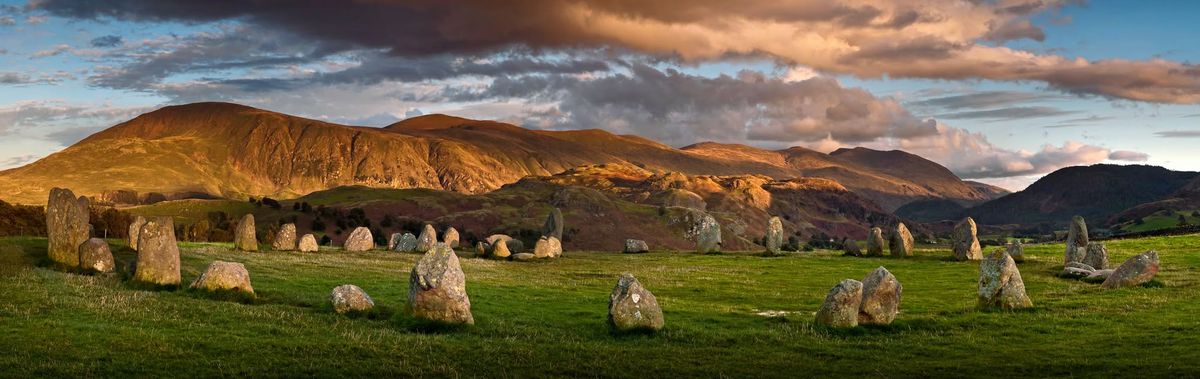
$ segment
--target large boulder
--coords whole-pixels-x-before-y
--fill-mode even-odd
[[[693,227],[692,233],[695,239],[697,252],[702,253],[712,253],[719,252],[722,244],[721,229],[720,225],[713,216],[704,213],[696,222]]]
[[[437,233],[433,226],[429,224],[426,224],[418,237],[416,242],[415,251],[419,253],[424,253],[434,248],[437,243]]]
[[[539,239],[535,245],[534,251],[533,253],[536,258],[555,258],[562,255],[562,251],[561,242],[556,238],[552,236],[544,236]]]
[[[971,217],[967,217],[955,226],[953,236],[953,253],[955,259],[961,261],[982,259],[982,250],[977,235],[977,226],[975,222]]]
[[[103,239],[95,238],[91,238],[80,244],[77,250],[79,258],[79,267],[83,270],[95,273],[110,273],[114,271],[115,267],[115,262],[109,246]]]
[[[764,241],[767,253],[774,255],[782,254],[782,249],[784,241],[784,234],[782,222],[779,217],[773,215],[768,222],[767,229]]]
[[[1160,269],[1159,257],[1156,251],[1151,250],[1141,254],[1136,255],[1128,259],[1112,272],[1102,284],[1102,288],[1111,289],[1140,285],[1148,282],[1152,280]]]
[[[240,292],[253,295],[254,291],[250,281],[250,277],[248,272],[242,263],[219,261],[214,261],[192,282],[189,288],[193,289],[209,291],[229,291]]]
[[[654,295],[648,290],[644,288],[632,274],[626,273],[619,277],[617,283],[611,292],[608,310],[608,324],[613,330],[622,332],[637,331],[657,331],[662,329],[664,325],[664,319],[662,311]]]
[[[816,314],[815,319],[818,324],[831,327],[844,328],[856,327],[858,324],[859,312],[863,291],[863,283],[852,279],[844,279],[830,290],[821,307]]]
[[[1023,246],[1019,240],[1014,240],[1009,245],[1008,243],[1006,250],[1016,263],[1020,263],[1025,261],[1024,250]]]
[[[255,218],[253,214],[246,214],[238,223],[235,231],[234,240],[235,249],[243,251],[258,251],[258,245],[256,231]]]
[[[173,218],[169,217],[151,217],[139,232],[139,246],[133,280],[141,283],[159,286],[177,286],[181,284],[180,265],[180,254],[174,230]]]
[[[895,318],[899,310],[903,288],[899,281],[885,267],[879,267],[862,280],[862,297],[858,315],[858,324],[871,324],[886,325],[891,323]]]
[[[1086,264],[1097,270],[1107,269],[1109,264],[1108,259],[1108,252],[1105,244],[1101,242],[1093,242],[1095,241],[1087,243],[1085,255],[1082,260],[1082,263]]]
[[[871,256],[884,256],[884,249],[886,244],[883,236],[881,228],[876,227],[872,227],[869,231],[866,243],[867,250],[866,255]]]
[[[370,230],[365,227],[357,227],[352,231],[343,244],[344,250],[354,252],[368,251],[375,248],[373,236]]]
[[[645,241],[636,239],[626,239],[624,246],[623,253],[631,254],[636,253],[645,253],[649,251],[648,245]]]
[[[276,234],[274,239],[272,242],[272,248],[277,251],[293,251],[297,249],[297,232],[295,224],[288,223],[281,226]]]
[[[393,251],[402,252],[416,252],[417,250],[418,240],[416,236],[411,233],[403,233],[392,249]]]
[[[508,259],[512,254],[508,248],[507,241],[500,240],[490,246],[491,251],[489,255],[490,256],[496,259]],[[531,258],[533,254],[529,254]]]
[[[451,248],[443,243],[438,243],[418,260],[410,275],[408,302],[405,307],[406,313],[415,318],[449,324],[475,324],[470,309],[470,302],[466,291],[465,278],[457,256]]]
[[[300,252],[317,252],[319,249],[318,241],[313,234],[305,234],[299,241],[297,247]]]
[[[1085,221],[1081,216],[1074,216],[1069,226],[1069,228],[1064,258],[1064,264],[1072,262],[1081,262],[1086,254],[1086,250],[1089,240],[1087,228]]]
[[[1024,284],[1015,262],[1005,250],[998,250],[987,256],[981,263],[978,290],[978,304],[983,308],[1014,309],[1032,307],[1032,300],[1026,295]]]
[[[90,238],[89,210],[86,198],[78,197],[78,199],[70,189],[54,188],[50,190],[46,211],[46,223],[48,242],[47,256],[58,266],[71,269],[79,267],[79,246]]]
[[[443,234],[442,241],[452,248],[458,248],[460,245],[460,235],[458,231],[453,227],[448,227]]]
[[[559,208],[553,208],[547,217],[542,229],[542,236],[552,236],[561,241],[563,237],[563,216]]]
[[[897,224],[891,235],[889,243],[890,252],[892,256],[903,257],[911,256],[913,254],[914,244],[914,238],[904,223],[901,222]]]
[[[332,290],[329,298],[334,311],[339,314],[356,313],[365,313],[371,311],[374,306],[374,301],[366,292],[356,285],[348,284],[336,287]]]
[[[128,246],[135,251],[138,250],[138,238],[141,229],[147,221],[145,217],[141,216],[136,216],[133,222],[129,225],[128,232]]]

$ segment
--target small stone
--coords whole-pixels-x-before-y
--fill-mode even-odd
[[[1063,271],[1058,275],[1063,278],[1075,279],[1079,279],[1087,277],[1093,274],[1094,271],[1076,267],[1064,267]]]
[[[890,251],[892,256],[905,257],[913,255],[914,241],[913,237],[905,224],[901,222],[897,224],[891,236],[891,240],[889,242]]]
[[[417,251],[417,247],[418,241],[417,237],[411,233],[403,233],[400,237],[393,248],[394,251],[400,252],[404,252],[409,253]]]
[[[417,262],[410,275],[408,303],[405,308],[407,314],[413,317],[448,324],[475,324],[470,309],[470,304],[465,285],[465,276],[461,268],[458,257],[451,248],[443,243],[438,243]]]
[[[1082,260],[1083,263],[1093,267],[1097,270],[1100,270],[1108,268],[1108,252],[1105,244],[1101,242],[1089,242],[1086,248],[1086,252]]]
[[[94,273],[110,273],[114,271],[115,267],[115,262],[109,246],[103,239],[91,238],[82,243],[77,249],[79,257],[80,268],[86,271]]]
[[[863,292],[863,283],[852,279],[844,279],[830,290],[821,307],[816,314],[816,322],[821,325],[838,328],[850,328],[858,326],[859,311]]]
[[[1013,258],[1015,262],[1020,263],[1025,262],[1024,250],[1023,246],[1019,240],[1015,240],[1007,245],[1007,251],[1012,258]]]
[[[553,208],[547,217],[542,230],[542,236],[552,236],[561,241],[563,237],[563,217],[561,211],[557,208]]]
[[[977,226],[975,222],[971,217],[967,217],[955,226],[954,231],[953,251],[955,259],[961,261],[982,259],[982,253],[980,244],[977,235]]]
[[[997,250],[981,261],[978,291],[978,304],[983,308],[1014,309],[1032,307],[1032,302],[1026,294],[1022,278],[1015,263],[1005,250]]]
[[[432,225],[426,224],[418,237],[416,242],[415,251],[419,253],[424,253],[432,249],[437,242],[437,234]]]
[[[237,250],[250,252],[258,250],[258,244],[256,234],[255,218],[253,214],[246,214],[239,222],[235,230],[234,245]]]
[[[768,221],[767,230],[765,237],[765,245],[767,253],[774,255],[782,254],[782,250],[784,235],[783,226],[779,217],[775,216]]]
[[[721,229],[720,225],[713,216],[707,214],[703,214],[694,225],[692,234],[695,236],[697,253],[714,253],[719,252],[722,244]]]
[[[644,288],[632,274],[626,273],[619,277],[618,281],[611,294],[608,310],[608,324],[613,330],[621,332],[638,331],[660,331],[664,326],[664,319],[662,311],[654,295],[648,290]]]
[[[891,323],[895,318],[899,310],[903,288],[899,281],[885,267],[879,267],[867,276],[862,282],[862,298],[858,314],[858,324],[871,324],[886,325]]]
[[[343,246],[346,251],[355,252],[368,251],[375,248],[372,232],[367,227],[356,227],[351,233],[344,243]]]
[[[866,244],[867,246],[867,256],[883,256],[884,254],[885,241],[882,235],[882,230],[877,227],[872,227],[869,232]]]
[[[1085,221],[1081,216],[1074,216],[1070,224],[1066,244],[1066,249],[1064,257],[1064,264],[1071,262],[1081,262],[1086,254],[1086,248],[1088,244],[1088,233]]]
[[[138,236],[142,227],[147,221],[145,217],[141,216],[136,216],[134,220],[130,225],[128,229],[128,246],[135,251],[138,250]]]
[[[537,259],[535,255],[531,253],[517,253],[510,256],[511,260],[516,261],[520,261],[524,262],[527,261],[531,261]]]
[[[330,295],[330,301],[335,312],[339,314],[356,313],[365,313],[371,311],[374,306],[373,300],[366,292],[356,285],[346,284],[334,288]]]
[[[294,251],[297,247],[297,233],[295,224],[289,223],[281,226],[272,243],[272,248],[277,251]]]
[[[649,251],[648,246],[646,242],[642,240],[632,239],[626,239],[624,246],[623,253],[631,254],[638,253],[645,253]]]
[[[535,245],[534,251],[533,255],[537,258],[555,258],[562,255],[562,249],[560,241],[556,238],[552,236],[544,236],[539,239]]]
[[[458,231],[454,227],[449,227],[443,234],[442,241],[448,245],[452,248],[458,248],[460,245],[460,236]]]
[[[47,205],[45,209],[48,246],[47,255],[55,264],[64,268],[76,268],[80,267],[78,247],[91,237],[89,219],[90,215],[86,198],[78,197],[78,199],[70,189],[54,188],[50,191]]]
[[[298,250],[301,252],[316,252],[319,250],[319,246],[317,240],[313,234],[306,234],[300,238],[298,245]]]
[[[251,285],[250,278],[248,272],[242,263],[218,261],[213,261],[190,286],[191,289],[196,289],[210,291],[234,291],[241,292],[253,295],[254,291]]]
[[[1102,287],[1108,289],[1113,289],[1140,285],[1153,280],[1160,268],[1158,253],[1152,250],[1141,254],[1136,255],[1128,259],[1112,272],[1108,278],[1103,282]]]
[[[169,217],[151,217],[139,232],[139,246],[133,280],[137,282],[161,286],[177,286],[181,284],[180,265],[180,255],[174,231],[173,219]]]

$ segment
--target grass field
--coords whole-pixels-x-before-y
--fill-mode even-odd
[[[183,277],[186,285],[213,259],[245,262],[260,298],[252,304],[213,300],[188,291],[152,292],[133,289],[116,277],[78,276],[35,267],[45,250],[45,239],[16,238],[0,241],[0,377],[67,376],[236,376],[605,377],[874,377],[957,376],[1192,377],[1200,374],[1200,235],[1110,241],[1113,265],[1149,248],[1160,251],[1163,267],[1155,286],[1103,291],[1098,286],[1054,277],[1061,265],[1062,245],[1027,246],[1031,260],[1019,266],[1036,308],[1019,312],[981,311],[974,308],[978,263],[947,261],[947,250],[926,249],[909,259],[840,257],[835,252],[796,253],[774,259],[750,254],[699,255],[684,253],[621,254],[574,251],[555,261],[521,263],[466,259],[463,263],[477,326],[456,330],[426,330],[400,314],[406,298],[408,272],[418,256],[385,252],[235,253],[222,244],[184,244]],[[813,326],[812,317],[829,289],[842,278],[862,278],[878,265],[888,267],[904,285],[901,313],[892,326],[834,330]],[[656,295],[666,314],[667,328],[657,335],[611,335],[605,327],[607,298],[619,273],[632,272]],[[330,289],[345,282],[362,286],[383,310],[377,318],[347,318],[334,314],[326,302]],[[134,256],[122,246],[117,247],[119,261]]]

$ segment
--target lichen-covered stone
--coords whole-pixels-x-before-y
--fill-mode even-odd
[[[891,323],[898,313],[901,300],[903,287],[899,281],[885,267],[879,267],[862,280],[862,297],[858,314],[858,324],[869,324],[886,325]]]
[[[139,232],[139,246],[133,280],[142,283],[160,286],[177,286],[181,284],[180,265],[180,255],[174,229],[173,219],[169,217],[151,217]]]
[[[470,309],[470,302],[466,291],[465,278],[457,256],[451,248],[443,243],[438,243],[422,257],[410,273],[408,302],[405,309],[407,314],[413,317],[448,324],[475,324]]]
[[[78,197],[78,199],[70,189],[54,188],[50,190],[46,211],[46,222],[48,242],[47,254],[51,261],[64,268],[79,268],[79,246],[90,238],[89,212],[86,198]]]
[[[411,233],[403,233],[400,237],[392,249],[398,252],[416,252],[417,250],[418,240],[416,236]]]
[[[891,238],[889,244],[890,251],[892,256],[903,257],[911,256],[913,254],[914,244],[914,238],[904,223],[901,222],[897,224],[891,235]]]
[[[782,254],[782,249],[784,241],[784,234],[782,222],[779,217],[775,216],[768,221],[767,230],[764,240],[767,253],[775,255]]]
[[[702,214],[693,226],[693,233],[696,243],[696,250],[700,253],[710,253],[719,252],[722,244],[721,229],[720,225],[713,216],[706,214]]]
[[[319,249],[318,241],[313,234],[306,234],[299,240],[297,248],[301,252],[317,252]]]
[[[1089,240],[1087,228],[1084,219],[1080,216],[1074,216],[1070,224],[1069,228],[1064,257],[1064,264],[1071,262],[1081,262],[1086,254],[1086,250]]]
[[[356,285],[347,284],[336,287],[331,291],[330,300],[332,306],[335,312],[339,314],[356,313],[365,313],[371,311],[374,307],[374,301],[366,292]]]
[[[94,273],[112,273],[115,269],[115,262],[109,246],[103,239],[91,238],[80,244],[77,250],[79,257],[79,267],[83,270]]]
[[[138,237],[140,233],[142,226],[144,226],[147,221],[145,217],[141,216],[136,216],[133,222],[129,225],[128,232],[128,246],[135,251],[138,250]]]
[[[642,240],[632,239],[626,239],[624,246],[623,253],[631,254],[638,253],[645,253],[649,251],[648,246],[646,242]]]
[[[251,284],[250,277],[248,272],[242,263],[219,261],[214,261],[192,282],[189,288],[208,291],[231,291],[242,292],[248,294],[254,294],[254,290]]]
[[[252,252],[258,250],[258,245],[256,231],[255,218],[253,214],[246,214],[239,222],[235,230],[234,241],[235,248],[242,251]]]
[[[869,231],[866,243],[868,256],[884,256],[885,241],[882,233],[882,229],[877,227],[872,227]]]
[[[272,248],[277,251],[293,251],[297,249],[297,232],[295,224],[288,223],[281,226],[276,234],[274,239],[272,242]]]
[[[354,252],[368,251],[375,248],[373,236],[370,230],[365,227],[357,227],[352,231],[343,244],[344,250]]]
[[[1158,253],[1152,250],[1141,254],[1136,255],[1128,259],[1112,272],[1103,283],[1102,287],[1108,289],[1135,286],[1143,284],[1153,280],[1160,268]]]
[[[1109,264],[1108,259],[1108,252],[1105,244],[1101,242],[1089,242],[1086,247],[1086,251],[1081,263],[1087,264],[1097,270],[1107,269]]]
[[[556,238],[552,236],[544,236],[539,239],[535,245],[534,251],[533,253],[536,258],[556,258],[562,254],[562,249],[560,241]]]
[[[1026,294],[1023,281],[1015,262],[1005,250],[998,250],[987,256],[981,263],[978,290],[978,304],[985,308],[1014,309],[1032,307],[1032,301]]]
[[[416,242],[415,251],[419,253],[424,253],[432,249],[438,241],[437,240],[437,234],[432,225],[426,224],[418,237]]]
[[[448,227],[443,234],[442,241],[452,248],[458,248],[460,245],[460,235],[458,231],[453,227]]]
[[[818,324],[838,328],[850,328],[858,326],[859,311],[862,298],[863,283],[852,279],[844,279],[830,290],[821,307],[816,314],[815,319]]]
[[[395,251],[398,244],[404,233],[392,233],[389,238],[388,242],[387,249]]]
[[[975,222],[971,217],[967,217],[956,225],[954,229],[953,248],[953,252],[955,259],[961,261],[982,259],[982,250],[977,235],[977,226]]]
[[[1025,261],[1024,250],[1023,246],[1019,240],[1015,240],[1008,245],[1006,250],[1016,263],[1020,263]]]
[[[632,274],[626,273],[618,277],[618,282],[612,291],[608,311],[608,325],[614,330],[622,332],[637,331],[660,331],[664,326],[664,319],[662,311],[654,295],[640,284]]]

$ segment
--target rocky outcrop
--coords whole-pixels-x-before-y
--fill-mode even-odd
[[[655,297],[649,290],[645,289],[632,274],[626,273],[618,277],[618,282],[611,292],[608,310],[608,324],[613,330],[621,332],[640,331],[658,331],[664,327],[664,319],[662,311]]]

